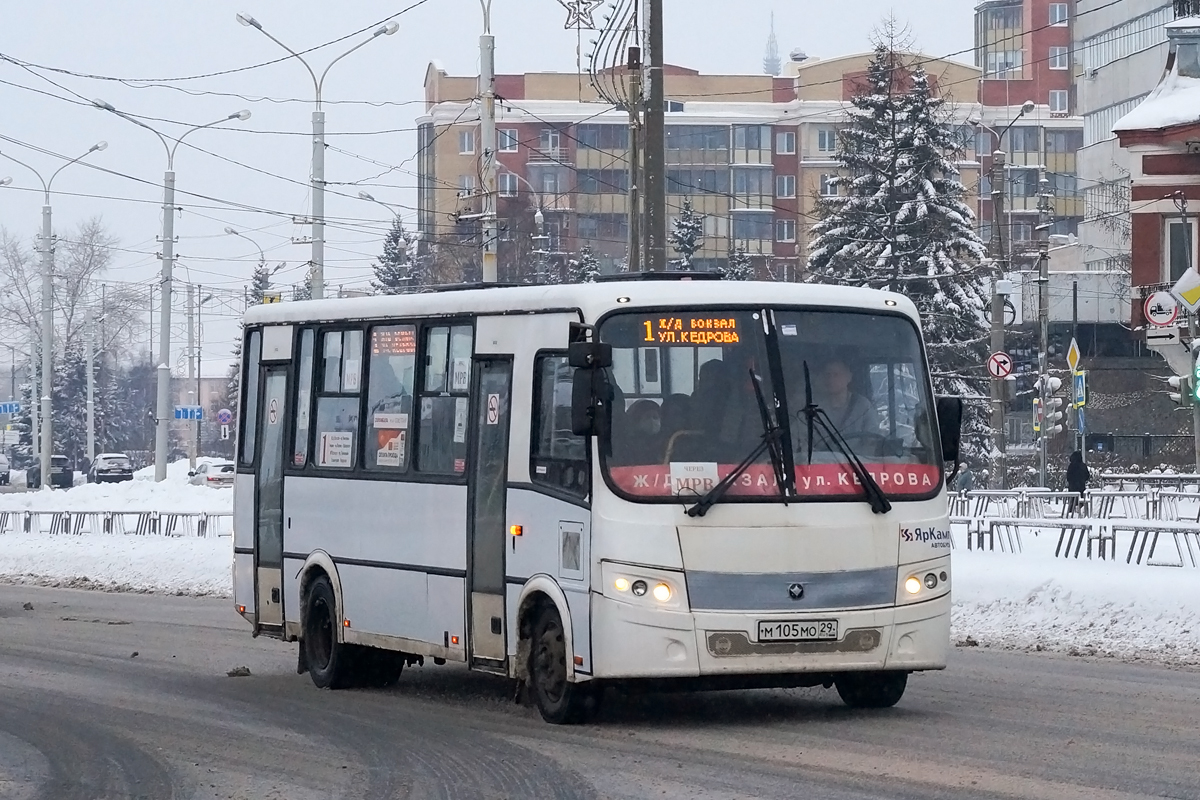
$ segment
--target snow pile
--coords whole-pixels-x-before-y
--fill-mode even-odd
[[[44,490],[0,495],[0,511],[110,511],[119,512],[158,511],[219,513],[232,511],[232,490],[190,485],[186,483],[169,480],[159,483],[151,481],[134,480],[117,483],[84,484],[69,490]]]
[[[167,464],[166,482],[186,483],[188,479],[188,474],[190,470],[189,461],[184,458]],[[150,465],[134,472],[134,479],[138,481],[153,481],[155,474],[155,465]],[[197,465],[208,463],[225,463],[226,459],[207,457],[197,457]]]
[[[229,538],[173,538],[150,536],[108,536],[102,535],[56,536],[21,533],[0,536],[0,580],[12,583],[34,583],[43,585],[123,591],[155,592],[172,594],[232,596],[231,573],[232,545]]]

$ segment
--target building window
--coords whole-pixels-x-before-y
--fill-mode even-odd
[[[728,151],[730,138],[730,128],[720,126],[667,126],[665,131],[666,141],[666,149],[671,150],[705,150]]]
[[[553,154],[561,149],[562,134],[558,129],[547,129],[541,131],[539,138],[539,149],[542,153]]]
[[[1003,79],[1011,72],[1019,72],[1023,64],[1022,50],[1008,50],[1006,51],[991,51],[987,52],[986,75]]]
[[[459,153],[465,155],[474,154],[475,150],[475,130],[459,130]]]
[[[832,174],[820,174],[819,193],[821,197],[833,197],[838,195],[838,189],[836,181],[837,176]]]
[[[1064,26],[1068,24],[1068,3],[1050,3],[1049,8],[1049,24],[1052,26]]]
[[[1017,153],[1037,153],[1041,151],[1041,128],[1029,126],[1012,127],[1005,136],[1008,146],[1008,152]]]
[[[519,140],[517,129],[500,129],[498,132],[498,147],[500,152],[512,153],[518,151]]]
[[[1049,93],[1049,109],[1051,113],[1057,113],[1064,114],[1069,112],[1069,90],[1051,90]]]
[[[1179,280],[1188,269],[1192,266],[1196,251],[1195,244],[1195,227],[1193,222],[1189,221],[1186,225],[1180,221],[1168,221],[1166,227],[1166,261],[1164,265],[1164,277],[1167,282],[1173,283]]]
[[[770,197],[772,193],[772,178],[773,174],[770,169],[756,168],[734,168],[733,177],[734,194],[743,197],[753,196],[764,197]]]
[[[733,238],[740,240],[758,240],[769,241],[773,234],[773,214],[754,211],[733,211]]]
[[[629,148],[629,130],[627,126],[615,125],[587,124],[576,126],[576,137],[579,147],[594,150],[625,150]]]
[[[817,139],[817,151],[820,153],[834,153],[837,149],[837,131],[833,128],[822,128],[818,130]]]
[[[587,439],[572,433],[571,416],[572,385],[575,368],[570,366],[565,355],[539,356],[535,365],[534,416],[532,424],[530,474],[531,482],[585,498],[589,492],[589,465]]]
[[[620,170],[602,169],[600,170],[578,170],[577,175],[577,191],[582,194],[594,195],[599,194],[626,194],[628,190],[629,170]]]
[[[991,30],[1007,30],[1020,29],[1022,25],[1022,8],[1019,4],[1014,6],[992,9],[987,12],[987,27]]]
[[[796,220],[792,219],[778,219],[776,222],[776,242],[791,243],[796,241]]]
[[[474,193],[475,189],[475,177],[472,175],[460,175],[459,180],[460,196],[466,196]]]
[[[1049,48],[1049,68],[1053,70],[1067,70],[1069,67],[1069,48],[1064,46],[1053,46]]]
[[[691,169],[671,169],[667,171],[667,194],[688,195],[699,193],[706,194],[728,194],[730,190],[730,174],[728,169],[714,169],[695,168]]]
[[[515,174],[506,172],[498,174],[498,187],[500,195],[506,197],[516,197],[519,193],[519,179]]]
[[[424,378],[420,400],[417,461],[417,469],[424,473],[447,475],[462,475],[466,472],[467,441],[472,345],[472,328],[468,325],[431,327],[426,330],[424,358]]]
[[[780,175],[776,177],[776,197],[781,198],[794,198],[796,195],[796,177],[793,175]]]
[[[776,153],[782,155],[791,155],[796,153],[796,132],[781,132],[776,134]]]
[[[1083,147],[1083,130],[1047,130],[1046,135],[1046,152],[1051,153],[1075,153]]]
[[[769,149],[771,130],[770,126],[733,126],[733,148],[740,150],[754,150]]]

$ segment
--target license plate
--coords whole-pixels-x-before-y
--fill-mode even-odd
[[[839,636],[839,625],[837,620],[812,620],[808,621],[758,621],[758,642],[765,642],[809,641],[818,640],[837,640]]]

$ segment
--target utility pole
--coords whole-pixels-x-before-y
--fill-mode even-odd
[[[664,58],[663,47],[664,31],[663,0],[647,0],[647,30],[649,57],[649,94],[645,117],[645,227],[644,234],[647,271],[664,272],[667,265],[666,238],[665,113]]]
[[[490,12],[491,0],[481,0],[484,13],[484,32],[480,39],[480,64],[479,91],[481,98],[481,155],[483,204],[482,209],[482,279],[484,283],[494,283],[498,280],[497,261],[498,237],[497,205],[498,189],[496,111],[495,41],[490,29]]]
[[[1080,409],[1072,401],[1074,424],[1076,435],[1076,443],[1075,450],[1081,453],[1081,457],[1085,463],[1087,462],[1084,431],[1079,424]],[[1072,339],[1077,342],[1079,332],[1078,328],[1079,320],[1079,287],[1078,280],[1073,280],[1072,289]],[[1072,375],[1072,395],[1074,395],[1074,375]]]
[[[642,83],[642,71],[643,67],[640,47],[629,47],[627,65],[630,83],[629,100],[630,135],[629,196],[628,224],[629,228],[629,245],[627,267],[630,272],[641,272],[641,199],[640,195],[642,143],[643,131],[641,114],[643,106]]]
[[[537,230],[537,234],[534,238],[537,243],[534,253],[537,258],[536,276],[535,283],[539,285],[545,283],[549,251],[548,244],[548,238],[545,234],[544,216],[540,207],[535,214],[534,218]]]
[[[1040,486],[1046,486],[1047,476],[1048,442],[1054,428],[1051,418],[1049,387],[1048,342],[1049,326],[1049,243],[1051,206],[1044,166],[1040,171],[1039,182],[1038,224],[1037,231],[1039,254],[1039,272],[1038,276],[1039,298],[1039,357],[1040,393],[1044,418],[1039,441],[1039,466]]]
[[[205,404],[202,398],[201,386],[202,382],[202,324],[201,320],[203,304],[210,298],[204,298],[202,286],[197,286],[196,323],[195,327],[196,337],[195,362],[196,360],[195,377],[197,404],[203,408]],[[195,445],[198,455],[202,453],[202,432],[203,418],[196,420],[195,437]]]
[[[29,402],[31,425],[31,458],[40,464],[40,393],[39,372],[35,358],[38,346],[37,331],[31,326],[30,333],[29,369],[30,386]]]
[[[40,465],[41,483],[43,488],[50,486],[51,457],[53,450],[53,424],[51,408],[51,398],[53,383],[53,266],[52,211],[47,190],[47,198],[42,210],[42,274],[41,389],[41,442]]]
[[[95,395],[94,372],[95,349],[94,334],[94,322],[90,308],[86,312],[85,327],[86,363],[87,367],[86,382],[87,451],[87,457],[89,465],[94,461],[96,455],[95,426]]]
[[[1188,318],[1191,350],[1193,362],[1191,376],[1189,376],[1190,388],[1193,393],[1192,411],[1193,415],[1194,454],[1196,472],[1200,474],[1200,406],[1195,399],[1197,357],[1200,353],[1198,346],[1200,342],[1200,328],[1197,321],[1197,313],[1189,311]],[[1174,199],[1175,205],[1179,211],[1184,233],[1187,270],[1196,268],[1191,262],[1192,247],[1187,198],[1182,192],[1176,192]]]
[[[189,283],[187,289],[187,310],[188,350],[188,387],[194,386],[196,377],[195,372],[195,297],[194,286]],[[193,434],[190,438],[189,451],[189,469],[194,470],[196,466],[197,452],[197,427],[193,421]],[[199,392],[195,391],[195,404],[199,405]]]
[[[1004,237],[1004,218],[1006,178],[1006,154],[999,144],[992,156],[991,194],[993,209],[993,220],[990,241],[990,255],[996,268],[992,283],[991,314],[991,349],[993,353],[1004,352],[1005,344],[1004,316],[1005,306],[1005,297],[1000,290],[1000,282],[1007,279],[1008,263]],[[1007,487],[1007,474],[1004,379],[991,378],[991,425],[994,437],[994,446],[998,455],[991,482],[992,488],[1002,489]]]
[[[157,381],[155,455],[155,482],[166,480],[169,449],[169,428],[171,416],[170,384],[171,338],[171,318],[173,266],[175,171],[169,167],[164,175],[163,221],[162,233],[159,353],[156,373]]]

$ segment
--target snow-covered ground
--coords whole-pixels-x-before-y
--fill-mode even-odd
[[[1085,655],[1200,665],[1200,568],[1155,567],[1052,557],[1058,533],[1046,530],[1039,536],[1026,535],[1024,553],[974,552],[960,548],[954,552],[954,601],[952,636],[958,645],[1043,650]],[[150,536],[7,534],[0,536],[0,580],[116,590],[224,596],[231,595],[231,538],[169,538]],[[80,486],[72,490],[0,495],[0,510],[175,510],[213,513],[232,510],[232,491],[187,485],[187,462],[171,465],[166,483],[154,484],[151,473],[139,473],[131,483]]]

